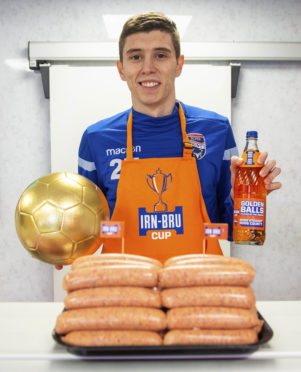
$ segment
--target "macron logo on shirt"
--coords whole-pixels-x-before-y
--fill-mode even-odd
[[[109,158],[109,156],[113,156],[122,154],[126,154],[126,147],[122,147],[124,148],[112,148],[106,149],[106,154]],[[133,153],[138,153],[142,151],[140,145],[136,145],[138,146],[133,146]]]

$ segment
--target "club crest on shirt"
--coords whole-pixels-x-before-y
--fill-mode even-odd
[[[202,159],[205,156],[206,152],[206,143],[205,138],[202,134],[198,133],[188,133],[187,135],[189,139],[189,140],[193,146],[193,151],[192,153],[194,157],[198,160]]]

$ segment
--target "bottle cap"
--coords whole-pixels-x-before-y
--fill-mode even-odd
[[[256,131],[247,131],[246,137],[249,138],[249,137],[258,138],[258,132]]]

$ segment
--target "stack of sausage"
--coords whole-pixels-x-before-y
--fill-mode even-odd
[[[56,330],[66,344],[82,346],[177,345],[200,344],[246,344],[258,342],[258,334],[264,322],[258,319],[255,297],[250,286],[255,276],[255,269],[248,263],[238,258],[209,255],[189,255],[174,257],[166,261],[163,268],[159,261],[147,257],[125,254],[103,254],[98,256],[88,256],[79,258],[73,263],[71,271],[64,276],[63,287],[68,292],[64,302],[65,310],[57,317]]]
[[[164,337],[164,345],[211,344],[250,344],[258,341],[258,334],[263,322],[258,319],[254,294],[250,286],[255,276],[255,269],[245,261],[237,258],[209,255],[186,255],[171,258],[165,262],[164,267],[159,273],[158,286],[161,290],[162,305],[167,308],[167,331]]]
[[[97,256],[88,256],[79,258],[73,263],[71,271],[64,276],[63,287],[68,292],[64,302],[65,310],[57,317],[56,332],[61,335],[62,341],[70,345],[83,346],[119,346],[142,345],[159,345],[163,344],[161,332],[166,328],[166,316],[161,307],[161,300],[160,293],[156,289],[158,278],[158,272],[162,266],[159,261],[141,256],[122,254],[104,254]]]

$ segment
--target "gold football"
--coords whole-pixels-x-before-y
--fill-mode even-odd
[[[101,191],[93,182],[82,176],[71,172],[60,172],[47,175],[38,179],[28,186],[19,199],[15,213],[15,225],[18,236],[23,246],[29,251],[31,255],[47,263],[61,265],[71,264],[77,257],[92,254],[98,249],[102,242],[100,236],[100,221],[109,219],[109,208],[105,197]]]

